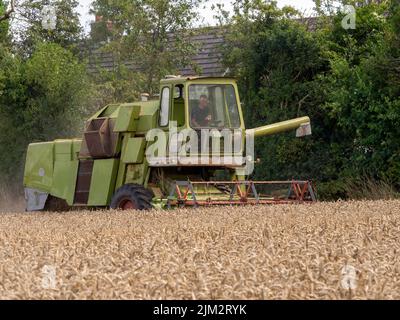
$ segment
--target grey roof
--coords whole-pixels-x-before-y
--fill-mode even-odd
[[[198,75],[205,76],[221,76],[225,72],[221,62],[221,46],[224,42],[224,37],[221,28],[217,27],[209,27],[197,31],[195,35],[189,39],[197,45],[198,49],[195,55],[191,57],[191,62],[199,68],[200,72],[196,72],[193,68],[189,66],[178,70],[177,74],[184,76]],[[117,66],[113,53],[101,49],[102,45],[100,44],[95,44],[86,49],[89,62],[89,71],[95,73],[102,69],[110,71]],[[138,71],[139,69],[137,65],[132,61],[126,61],[125,64],[129,69]]]
[[[224,36],[227,30],[223,27],[208,27],[195,30],[195,35],[189,39],[196,44],[197,44],[198,50],[196,54],[191,57],[192,65],[196,65],[201,72],[197,72],[190,66],[178,70],[178,75],[187,76],[197,75],[209,77],[216,76],[216,77],[224,75],[225,71],[221,61],[222,54],[221,51],[221,47],[224,42]],[[110,71],[117,66],[117,65],[112,52],[107,52],[101,49],[102,44],[98,44],[86,49],[89,60],[89,71],[93,73],[98,72],[98,68]],[[304,24],[309,31],[314,31],[317,27],[317,17],[308,17],[310,18],[296,19],[302,24]],[[141,69],[132,61],[126,61],[125,64],[131,70],[139,71]],[[169,38],[173,41],[173,37]]]
[[[211,76],[179,76],[167,75],[165,78],[161,79],[161,83],[182,83],[187,81],[204,80],[211,80],[209,81],[215,80],[219,80],[228,81],[237,80],[233,77]]]
[[[192,63],[198,66],[201,71],[200,75],[209,77],[210,76],[221,76],[224,72],[224,70],[221,61],[222,54],[221,53],[221,47],[224,42],[224,34],[221,28],[214,27],[205,29],[197,35],[193,36],[191,40],[197,44],[199,49],[196,55],[191,57]],[[192,68],[188,67],[180,70],[179,69],[179,73],[184,76],[191,75],[195,75],[196,73]]]

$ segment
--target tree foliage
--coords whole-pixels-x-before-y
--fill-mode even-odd
[[[31,0],[20,2],[17,8],[13,32],[15,41],[21,54],[28,56],[32,54],[37,43],[46,42],[55,43],[72,51],[82,37],[82,28],[79,21],[79,16],[77,10],[79,4],[79,0]],[[56,15],[55,20],[56,24],[55,28],[43,27],[43,22],[49,12],[43,9],[47,6],[51,6],[55,8]],[[78,51],[74,50],[75,54]]]
[[[41,22],[41,7],[49,2],[41,1],[17,2],[11,25],[9,20],[0,22],[0,174],[4,177],[20,176],[22,172],[25,152],[28,143],[38,141],[44,141],[62,137],[74,136],[82,126],[83,114],[87,113],[86,104],[90,87],[85,66],[74,53],[72,47],[76,40],[80,29],[79,21],[73,20],[76,1],[55,1],[58,22],[55,30],[47,30],[40,28]],[[11,33],[16,27],[18,31],[26,30],[21,37]],[[27,25],[19,24],[22,18],[32,18]],[[0,2],[0,14],[4,9],[3,2]],[[13,43],[11,35],[15,35]]]
[[[193,23],[198,16],[196,9],[202,0],[119,0],[111,2],[106,0],[96,0],[93,5],[93,12],[102,17],[103,28],[109,22],[109,42],[106,49],[111,50],[114,54],[120,71],[124,61],[133,61],[140,74],[139,78],[143,79],[143,89],[150,93],[158,92],[158,81],[167,74],[175,72],[178,68],[190,64],[189,56],[195,52],[195,45],[191,43],[189,37],[193,31]],[[121,76],[117,71],[116,76]]]
[[[240,81],[247,123],[257,126],[303,115],[310,115],[313,128],[313,136],[302,140],[295,139],[291,134],[261,139],[256,142],[256,151],[263,161],[256,170],[255,178],[263,179],[312,178],[318,182],[321,193],[327,198],[351,196],[346,185],[350,181],[364,177],[388,181],[399,188],[400,112],[398,6],[385,1],[364,5],[358,1],[355,30],[344,30],[341,23],[346,13],[331,10],[328,16],[321,16],[316,30],[310,31],[293,18],[298,17],[296,12],[287,8],[279,9],[275,2],[249,1],[237,1],[235,13],[229,20],[231,31],[225,50],[225,63]]]
[[[0,120],[0,155],[1,171],[11,175],[18,172],[23,161],[23,155],[28,143],[38,141],[45,141],[53,139],[72,136],[78,132],[81,125],[82,116],[85,112],[84,105],[87,85],[85,68],[72,53],[56,44],[51,43],[40,45],[29,59],[25,61],[18,57],[10,54],[2,57],[0,76]]]
[[[0,16],[5,18],[2,20],[0,20],[0,45],[4,45],[6,40],[7,42],[9,39],[8,33],[9,27],[9,19],[5,16],[4,16],[7,10],[6,6],[7,4],[2,0],[0,0]]]

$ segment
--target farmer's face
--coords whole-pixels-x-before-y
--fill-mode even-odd
[[[199,103],[200,108],[203,109],[208,106],[208,99],[205,97],[201,97]]]

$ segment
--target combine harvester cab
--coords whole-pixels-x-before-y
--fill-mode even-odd
[[[317,200],[311,181],[246,181],[254,164],[253,139],[296,129],[298,137],[311,134],[310,118],[304,117],[252,129],[245,129],[237,86],[234,79],[226,78],[184,77],[169,76],[160,82],[160,100],[143,100],[138,102],[107,105],[88,119],[82,139],[68,139],[29,144],[27,152],[24,176],[26,206],[28,211],[41,210],[65,210],[71,207],[81,207],[135,209],[163,208],[181,206],[229,205],[313,202]],[[265,188],[276,189],[265,193]],[[226,179],[215,179],[222,175]]]

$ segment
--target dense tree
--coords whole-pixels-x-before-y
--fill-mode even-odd
[[[319,183],[319,189],[325,197],[344,197],[351,196],[350,186],[363,179],[383,180],[399,187],[400,114],[398,30],[398,5],[393,5],[389,8],[387,1],[367,4],[357,1],[356,30],[342,28],[342,21],[346,14],[330,7],[329,15],[321,17],[316,31],[308,32],[297,22],[284,19],[289,15],[295,18],[294,11],[287,9],[279,10],[275,2],[249,1],[237,1],[235,13],[228,22],[232,31],[228,39],[225,54],[225,62],[240,80],[245,107],[246,120],[253,125],[259,125],[305,114],[312,118],[313,136],[304,140],[296,140],[289,135],[261,139],[256,144],[256,151],[264,161],[256,170],[254,177],[264,179],[291,178],[312,178]],[[323,13],[333,1],[325,1]]]
[[[85,105],[88,87],[87,85],[85,68],[72,53],[56,44],[52,43],[45,43],[38,46],[32,56],[26,61],[15,55],[7,54],[1,58],[0,79],[0,171],[4,176],[17,174],[22,172],[23,156],[28,143],[36,141],[45,141],[57,138],[74,136],[82,126],[82,115],[86,113]]]
[[[50,42],[55,43],[65,48],[73,49],[78,43],[81,37],[82,30],[77,9],[80,1],[74,0],[32,0],[20,2],[16,9],[17,13],[15,17],[13,26],[14,38],[18,45],[20,52],[26,56],[32,54],[37,43],[46,42]],[[52,10],[47,8],[54,8],[54,13]]]
[[[0,24],[0,172],[4,177],[22,174],[23,157],[27,144],[33,141],[44,141],[60,137],[74,136],[82,127],[83,114],[87,114],[86,100],[91,92],[87,79],[85,65],[80,62],[73,52],[73,46],[79,38],[80,30],[79,22],[75,10],[78,2],[74,0],[66,1],[18,1],[8,6],[0,0],[0,17],[6,17]],[[46,28],[42,25],[43,13],[43,6],[50,4],[54,6],[57,17],[55,28]]]
[[[325,105],[326,117],[336,121],[338,131],[342,132],[342,139],[338,141],[340,153],[336,155],[347,160],[340,169],[342,179],[350,177],[358,177],[365,175],[375,180],[385,180],[395,185],[400,186],[399,176],[400,172],[400,100],[399,73],[394,67],[399,58],[399,52],[393,49],[392,40],[396,33],[391,24],[392,16],[388,16],[388,11],[387,1],[379,4],[370,4],[357,9],[357,28],[347,33],[339,26],[342,15],[338,14],[333,23],[332,31],[326,37],[327,51],[330,56],[330,72],[321,78],[325,82],[326,100]]]
[[[157,92],[159,79],[169,73],[175,72],[179,68],[190,63],[189,57],[194,52],[195,46],[189,39],[193,25],[198,16],[196,9],[202,0],[119,0],[111,2],[106,0],[96,0],[93,5],[93,12],[102,17],[103,22],[111,24],[110,33],[110,42],[107,47],[114,54],[120,72],[125,61],[133,61],[143,78],[143,87],[148,93]]]
[[[6,21],[10,19],[12,14],[15,12],[15,0],[11,0],[9,6],[9,8],[7,8],[8,3],[4,2],[5,1],[0,1],[0,22]]]
[[[8,7],[7,9],[7,3],[6,3],[2,0],[0,0],[0,43],[4,45],[4,42],[9,40],[9,34],[8,36],[9,26],[9,20],[11,16],[11,15],[14,11],[14,3],[12,2],[9,9]]]
[[[314,134],[312,138],[295,139],[293,133],[255,140],[256,155],[263,161],[257,167],[253,178],[258,179],[312,178],[319,179],[335,171],[335,163],[328,163],[329,154],[316,153],[315,150],[320,148],[331,137],[330,123],[324,123],[321,107],[324,101],[318,79],[318,75],[328,69],[328,61],[323,55],[319,44],[312,33],[308,32],[303,25],[289,18],[296,18],[299,14],[291,8],[278,9],[276,2],[266,3],[259,1],[237,1],[235,13],[230,22],[231,28],[225,50],[225,62],[232,72],[239,80],[246,122],[252,126],[259,126],[309,114],[312,119]]]

